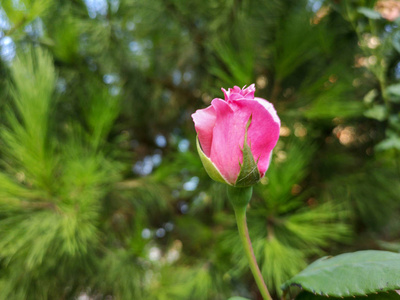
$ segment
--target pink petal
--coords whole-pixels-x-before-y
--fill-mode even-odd
[[[234,86],[234,88],[229,88],[229,91],[232,93],[241,93],[242,90],[241,89],[239,86]]]
[[[216,114],[215,110],[213,106],[209,106],[208,108],[202,109],[197,110],[192,116],[195,126],[196,132],[197,132],[200,144],[204,153],[208,157],[210,158],[211,146],[213,139],[213,130],[216,120]]]
[[[255,98],[255,100],[239,100],[234,102],[235,107],[236,105],[235,113],[240,114],[244,116],[248,116],[252,115],[252,121],[248,130],[248,143],[250,144],[253,155],[256,161],[258,160],[258,168],[262,178],[269,166],[271,153],[276,144],[279,137],[280,121],[272,104],[261,98]]]
[[[250,100],[254,99],[255,88],[255,84],[252,84],[248,87],[243,87],[243,89],[239,89],[241,88],[237,86],[234,86],[234,88],[229,88],[227,92],[224,88],[220,89],[223,91],[225,97],[225,101],[229,102],[244,99]]]
[[[229,98],[229,101],[245,99],[245,98],[242,94],[238,93],[232,93]]]
[[[251,84],[250,86],[246,88],[244,86],[241,93],[244,97],[246,99],[251,100],[249,99],[254,99],[255,88],[255,84]]]
[[[222,92],[223,90],[224,96],[225,101],[228,101],[230,93],[231,92],[227,91],[223,88],[221,88]]]
[[[223,176],[229,183],[234,184],[240,171],[240,167],[239,162],[243,162],[243,157],[241,149],[244,140],[245,128],[247,121],[250,116],[250,113],[240,113],[233,111],[227,102],[219,99],[213,99],[212,104],[216,112],[217,119],[214,127],[210,158]]]
[[[275,122],[279,123],[279,127],[281,123],[276,111],[273,105],[269,102],[262,98],[255,97],[254,100],[255,100],[259,103],[270,113],[273,118]]]

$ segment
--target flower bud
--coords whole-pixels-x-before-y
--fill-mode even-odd
[[[255,88],[253,84],[247,88],[241,89],[237,86],[227,91],[223,89],[225,100],[216,98],[211,102],[211,106],[196,111],[192,116],[197,134],[197,147],[202,163],[210,177],[215,180],[237,187],[245,187],[254,185],[264,176],[269,166],[272,152],[279,137],[280,120],[272,104],[261,98],[254,97]]]

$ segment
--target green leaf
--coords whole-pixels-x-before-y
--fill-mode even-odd
[[[382,105],[374,105],[373,107],[364,112],[364,116],[369,117],[367,118],[375,119],[379,121],[384,121],[387,117],[387,111],[386,106]]]
[[[387,132],[387,136],[397,136],[397,135],[396,131],[399,132],[400,132],[400,114],[397,115],[393,114],[388,118],[389,124],[389,128],[396,130],[394,133],[391,129],[392,133],[389,133],[388,129]]]
[[[375,150],[378,151],[383,151],[387,150],[394,149],[400,150],[400,137],[395,136],[391,136],[383,140],[375,146]]]
[[[387,92],[394,95],[400,96],[400,84],[393,84],[395,85],[391,85],[387,87]]]
[[[392,40],[392,44],[395,49],[400,53],[400,31],[396,31],[398,32],[394,33]]]
[[[337,297],[364,295],[379,292],[391,291],[400,288],[400,254],[391,252],[383,251],[367,250],[339,255],[335,257],[324,257],[314,262],[301,272],[285,283],[281,289],[286,290],[291,286],[297,286],[302,288],[303,290],[321,295],[325,295]]]
[[[399,103],[400,101],[400,84],[395,84],[387,87],[386,91],[389,95],[392,102]],[[399,46],[400,48],[400,45]]]
[[[389,300],[393,299],[397,300],[399,299],[399,295],[395,292],[392,292],[388,293],[381,293],[368,295],[368,299],[366,296],[360,296],[348,298],[351,299],[357,299],[380,300],[384,299]],[[344,299],[342,298],[331,297],[327,298],[326,296],[315,295],[311,293],[306,292],[302,292],[294,299],[299,300],[320,300],[325,299],[323,300],[340,299]]]
[[[370,90],[366,95],[365,95],[363,99],[366,104],[369,104],[373,102],[374,100],[378,95],[379,94],[377,90],[375,89]]]
[[[198,153],[202,162],[203,165],[207,173],[213,180],[224,183],[229,184],[223,177],[222,175],[212,161],[206,156],[202,150],[197,136],[196,138],[196,142]]]
[[[15,8],[16,5],[15,5],[12,0],[5,0],[1,2],[2,7],[6,14],[10,22],[17,24],[23,21],[25,13],[23,10]]]
[[[381,17],[380,13],[372,9],[365,7],[359,7],[357,10],[358,12],[367,17],[371,19],[380,19]]]
[[[251,299],[236,296],[234,297],[232,297],[227,300],[249,300]]]
[[[246,131],[244,139],[243,150],[242,149],[243,157],[243,164],[241,164],[241,168],[235,184],[236,187],[245,187],[252,186],[260,180],[260,173],[258,169],[257,163],[254,159],[254,157],[251,151],[251,148],[247,141],[247,137],[248,129],[251,123],[252,117],[251,115],[246,125]]]

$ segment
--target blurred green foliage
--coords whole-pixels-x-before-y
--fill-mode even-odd
[[[208,105],[213,98],[223,96],[219,89],[256,83],[256,95],[271,100],[282,120],[281,136],[266,176],[256,187],[248,215],[250,233],[263,275],[274,296],[279,297],[281,284],[319,256],[363,249],[386,249],[399,252],[400,160],[400,97],[399,20],[387,21],[376,10],[375,0],[291,0],[279,1],[245,0],[188,1],[182,0],[95,0],[91,1],[1,0],[0,10],[0,299],[143,299],[201,299],[223,300],[235,296],[260,299],[240,245],[232,211],[225,194],[225,187],[208,179],[196,152],[195,134],[190,114]]]

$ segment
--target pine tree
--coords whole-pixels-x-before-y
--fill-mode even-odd
[[[281,294],[280,285],[314,259],[323,255],[368,248],[400,250],[397,238],[400,230],[396,215],[399,210],[399,85],[399,33],[396,23],[382,17],[376,1],[260,1],[109,0],[93,1],[2,0],[0,8],[0,258],[0,299],[74,299],[82,294],[95,299],[203,299],[224,300],[236,294],[258,300],[258,295],[239,243],[232,210],[226,198],[224,186],[211,182],[203,169],[195,148],[195,134],[190,114],[208,105],[213,98],[224,96],[219,89],[256,83],[257,95],[272,101],[282,121],[281,135],[266,177],[257,185],[248,214],[250,233],[262,272],[275,297]]]

